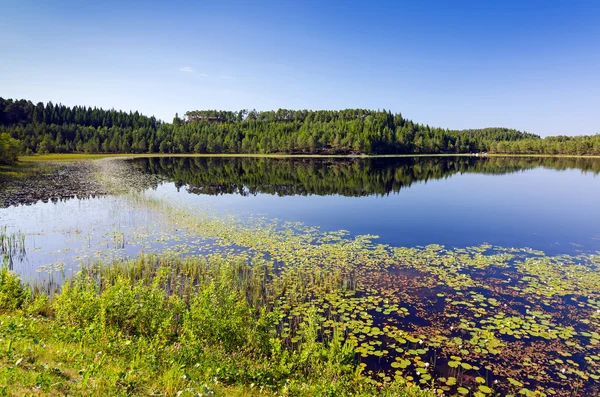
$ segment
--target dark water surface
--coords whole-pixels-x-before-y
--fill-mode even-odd
[[[552,254],[600,250],[600,160],[580,159],[439,158],[326,159],[216,158],[154,158],[134,160],[135,166],[144,172],[157,174],[172,182],[156,187],[156,195],[238,214],[262,214],[288,221],[299,221],[328,230],[348,230],[352,235],[369,234],[378,235],[382,243],[398,246],[412,246],[439,244],[454,247],[476,245],[486,242],[496,245],[516,247],[529,247]]]

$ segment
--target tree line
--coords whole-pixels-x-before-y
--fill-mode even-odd
[[[181,119],[177,114],[170,124],[136,112],[126,112],[81,106],[69,107],[59,104],[45,103],[0,98],[0,131],[8,132],[12,138],[18,140],[21,154],[41,153],[233,153],[343,154],[453,154],[478,152],[540,154],[600,154],[600,135],[581,137],[555,137],[542,139],[537,135],[506,128],[490,128],[470,130],[450,130],[417,123],[405,118],[399,113],[361,109],[350,109],[335,111],[287,110],[268,111],[242,110],[237,112],[210,110],[188,111]]]

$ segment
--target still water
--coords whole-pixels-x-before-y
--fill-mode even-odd
[[[531,248],[552,254],[600,250],[600,211],[598,204],[600,197],[600,160],[472,158],[366,159],[327,161],[312,159],[152,158],[135,160],[134,165],[142,171],[160,175],[170,182],[157,186],[152,194],[203,206],[207,205],[218,211],[240,214],[261,214],[286,221],[302,222],[328,230],[348,230],[352,235],[370,234],[379,236],[379,242],[396,246],[415,246],[437,244],[453,247],[477,245],[487,242],[494,245]]]
[[[199,158],[171,157],[127,160],[133,174],[156,176],[143,187],[146,195],[190,208],[222,214],[232,214],[242,218],[257,215],[319,227],[325,231],[346,230],[352,235],[377,235],[380,243],[408,247],[438,244],[451,248],[479,245],[485,242],[498,246],[522,248],[526,247],[552,254],[594,253],[600,250],[600,211],[597,204],[600,194],[600,160],[586,159],[468,158],[462,157],[349,159]],[[75,271],[78,264],[103,259],[131,257],[141,252],[160,252],[168,248],[176,250],[183,243],[200,247],[198,237],[185,236],[167,225],[159,212],[117,195],[43,202],[0,209],[0,226],[6,227],[7,233],[21,233],[25,235],[26,254],[12,256],[10,264],[21,273],[38,278],[40,272],[60,269],[68,275]]]
[[[52,289],[78,270],[80,265],[156,252],[186,255],[236,251],[266,243],[269,256],[300,269],[298,273],[343,270],[349,281],[361,286],[340,299],[337,295],[316,296],[310,303],[340,309],[339,319],[359,343],[354,348],[369,376],[399,371],[428,385],[433,375],[444,390],[482,396],[490,393],[536,395],[599,396],[600,362],[600,261],[599,160],[585,159],[472,158],[460,157],[345,159],[206,158],[167,157],[96,162],[98,176],[112,182],[122,194],[97,195],[0,208],[2,250],[8,245],[8,264],[25,278]],[[350,236],[373,235],[390,247],[355,244],[342,254],[342,245],[312,252],[315,226],[323,231],[347,230]],[[235,224],[245,229],[234,245],[210,240],[222,231],[235,234]],[[269,245],[270,234],[277,227],[282,228],[281,239]],[[300,314],[303,308],[290,305],[289,320]],[[209,229],[189,227],[188,219],[197,226],[208,218]],[[265,219],[268,227],[254,227],[256,219]],[[291,221],[299,235],[289,234]]]

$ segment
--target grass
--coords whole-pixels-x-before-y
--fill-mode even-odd
[[[353,347],[339,331],[328,337],[321,336],[316,310],[309,310],[297,326],[300,342],[288,344],[278,337],[279,314],[268,297],[276,291],[264,292],[264,278],[244,256],[223,257],[212,256],[204,258],[141,257],[134,261],[114,263],[112,267],[98,266],[85,269],[53,296],[28,288],[5,267],[0,272],[0,387],[0,396],[39,394],[48,395],[159,395],[163,396],[250,395],[329,396],[387,395],[411,397],[433,395],[400,381],[377,382],[361,374],[361,369],[354,361]]]
[[[198,382],[198,375],[192,371],[193,379],[178,363],[169,363],[161,367],[158,373],[153,366],[138,360],[131,361],[128,355],[112,352],[103,352],[97,349],[106,347],[105,343],[94,346],[66,341],[67,334],[60,335],[56,330],[56,321],[41,317],[28,317],[21,314],[0,315],[2,337],[10,338],[2,344],[3,349],[0,355],[0,395],[7,396],[42,395],[51,396],[74,395],[96,395],[100,396],[119,395],[176,395],[178,391],[183,391],[182,395],[251,396],[260,394],[249,386],[223,385],[214,381]],[[130,343],[129,348],[141,355],[140,347]]]
[[[418,248],[390,247],[374,243],[372,235],[349,238],[345,232],[323,232],[297,224],[282,225],[266,220],[237,221],[233,218],[215,218],[142,195],[133,194],[127,197],[141,206],[156,208],[177,231],[176,238],[183,235],[212,237],[220,247],[249,247],[252,253],[238,254],[232,249],[220,255],[181,257],[164,254],[86,267],[60,291],[26,287],[5,268],[0,275],[0,394],[93,395],[388,395],[411,396],[432,395],[431,388],[477,396],[496,393],[534,395],[576,395],[583,385],[594,394],[593,381],[600,378],[600,366],[596,363],[600,314],[598,256],[547,257],[541,252],[485,246],[446,250],[441,246]],[[582,322],[576,325],[553,317],[554,311],[563,309]],[[444,365],[439,362],[448,361],[448,378],[426,370]],[[412,314],[430,322],[429,327],[410,323]],[[413,268],[420,273],[408,283],[402,273]],[[103,171],[118,184],[120,176],[114,167]],[[569,359],[583,352],[588,354],[585,365]],[[550,373],[558,373],[559,384],[545,377]],[[531,371],[530,357],[535,357],[535,373]],[[562,302],[565,296],[575,303]],[[392,369],[382,369],[387,361]],[[413,384],[427,389],[420,392]]]

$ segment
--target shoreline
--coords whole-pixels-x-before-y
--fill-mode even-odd
[[[561,155],[539,154],[487,154],[484,156],[475,156],[471,154],[397,154],[375,155],[338,155],[316,154],[232,154],[228,153],[212,154],[179,154],[157,153],[148,153],[128,154],[122,153],[100,154],[86,154],[70,153],[68,154],[55,154],[41,155],[19,156],[19,162],[56,161],[90,160],[110,158],[125,158],[180,157],[201,157],[248,158],[321,158],[325,159],[330,158],[355,159],[378,158],[403,158],[448,157],[467,157],[482,158],[501,157],[508,158],[512,157],[533,158],[565,158],[588,159],[600,159],[600,155]]]

